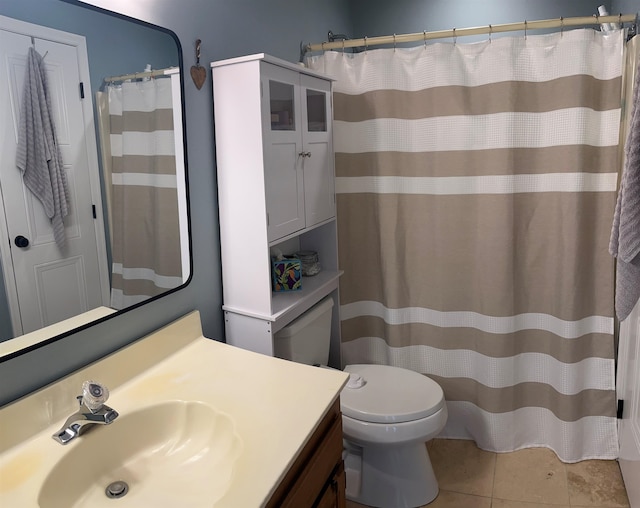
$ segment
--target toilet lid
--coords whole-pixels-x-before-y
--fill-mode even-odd
[[[358,388],[345,387],[340,394],[342,414],[354,419],[374,423],[399,423],[417,420],[432,415],[444,406],[444,396],[441,387],[434,381],[423,375],[413,371],[392,366],[378,365],[347,365],[344,371],[361,376],[365,381],[364,385]]]

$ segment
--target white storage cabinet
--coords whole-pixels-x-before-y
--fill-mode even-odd
[[[337,248],[335,214],[335,183],[332,138],[332,120],[331,79],[298,65],[262,53],[212,63],[216,152],[226,339],[228,343],[273,356],[273,334],[330,293],[335,300],[330,364],[339,367],[339,318]],[[288,255],[298,250],[317,250],[323,271],[312,277],[304,277],[301,291],[273,293],[271,283],[271,255],[277,249]]]

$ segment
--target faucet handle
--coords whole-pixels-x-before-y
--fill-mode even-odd
[[[109,397],[109,390],[105,385],[92,381],[84,381],[82,388],[82,403],[93,412],[101,409]]]

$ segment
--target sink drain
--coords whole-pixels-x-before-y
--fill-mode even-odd
[[[129,489],[129,487],[127,483],[123,481],[114,481],[105,488],[105,493],[108,498],[120,498],[126,495]]]

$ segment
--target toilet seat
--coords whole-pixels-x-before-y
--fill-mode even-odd
[[[342,414],[355,420],[373,423],[398,423],[409,422],[425,418],[437,412],[445,406],[443,390],[436,382],[423,375],[413,371],[392,366],[355,364],[346,366],[344,371],[362,376],[365,381],[364,385],[358,388],[343,388],[340,397]]]

